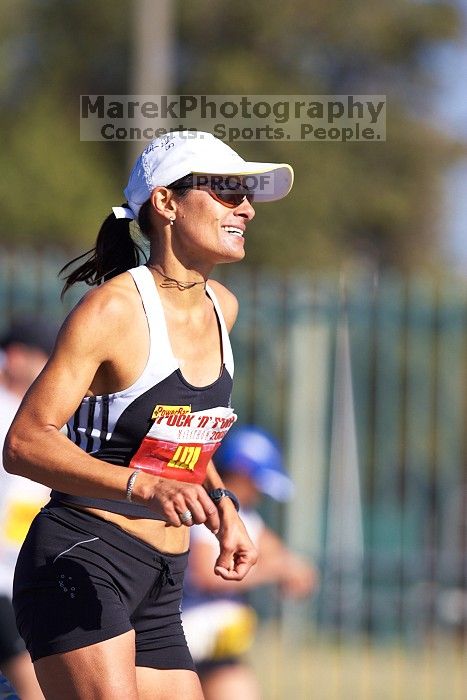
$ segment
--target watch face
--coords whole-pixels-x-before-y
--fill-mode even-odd
[[[209,495],[214,502],[217,503],[224,497],[230,498],[234,504],[237,511],[239,510],[239,502],[237,496],[227,489],[219,488],[210,492]]]

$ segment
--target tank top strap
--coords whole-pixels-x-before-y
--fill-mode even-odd
[[[173,355],[169,337],[162,304],[152,273],[145,265],[127,270],[132,276],[141,298],[142,304],[147,318],[150,337],[150,348],[148,365],[154,366],[154,363],[157,359],[157,366],[163,375],[168,367],[172,370],[179,366]]]
[[[222,311],[216,295],[210,285],[206,283],[206,291],[208,295],[213,303],[219,323],[221,331],[222,345],[222,350],[223,362],[229,374],[233,379],[234,371],[234,360],[229,335]]]

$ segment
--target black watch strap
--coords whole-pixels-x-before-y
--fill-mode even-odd
[[[227,497],[231,499],[237,511],[239,511],[240,505],[239,501],[236,495],[231,491],[227,489],[223,488],[218,488],[208,492],[209,497],[216,503],[216,505],[220,502],[222,498]]]

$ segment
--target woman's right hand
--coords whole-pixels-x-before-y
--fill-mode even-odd
[[[135,482],[133,493],[133,500],[164,514],[169,524],[179,528],[182,524],[190,526],[194,524],[205,524],[215,535],[219,531],[220,523],[218,509],[207,493],[203,486],[155,476],[140,471]],[[189,510],[192,515],[192,520],[182,523],[179,516]]]

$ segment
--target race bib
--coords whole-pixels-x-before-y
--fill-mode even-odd
[[[205,480],[207,465],[226,434],[237,418],[232,408],[220,407],[202,411],[191,412],[191,406],[179,406],[157,405],[153,412],[154,423],[128,466],[133,469],[139,469],[157,475],[186,482],[202,484]]]

